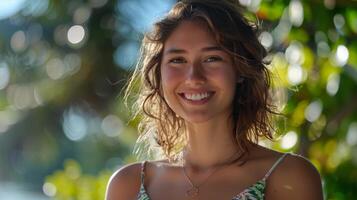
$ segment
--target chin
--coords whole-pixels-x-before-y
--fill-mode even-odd
[[[209,115],[205,114],[201,114],[195,113],[196,114],[188,115],[186,114],[183,118],[185,122],[190,123],[197,124],[204,123],[210,121],[213,117]]]

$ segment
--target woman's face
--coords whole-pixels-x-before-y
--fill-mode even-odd
[[[200,123],[224,117],[228,117],[231,113],[233,108],[232,103],[234,98],[237,76],[237,71],[233,65],[232,59],[230,55],[220,48],[215,39],[213,34],[203,22],[191,21],[183,21],[171,34],[164,44],[163,55],[161,65],[161,78],[163,94],[166,101],[173,111],[187,122],[192,123]]]

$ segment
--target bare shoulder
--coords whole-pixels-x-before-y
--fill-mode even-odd
[[[280,164],[276,168],[272,174],[268,179],[267,187],[265,193],[265,197],[267,200],[274,199],[274,200],[287,199],[296,200],[294,199],[315,200],[322,200],[323,198],[321,181],[320,174],[310,161],[302,156],[294,154],[288,154]]]
[[[130,200],[135,199],[139,191],[141,182],[140,177],[141,167],[141,163],[135,163],[127,165],[126,165],[122,167],[115,172],[114,172],[109,181],[107,187],[106,196],[106,200]]]

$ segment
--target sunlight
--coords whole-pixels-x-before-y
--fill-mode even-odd
[[[294,131],[289,131],[289,132],[285,134],[281,141],[281,147],[284,149],[289,149],[295,146],[297,142],[298,138],[297,133]]]
[[[1,0],[0,3],[0,20],[11,16],[15,14],[20,10],[22,9],[26,0]]]

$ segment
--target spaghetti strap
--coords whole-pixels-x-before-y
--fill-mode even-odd
[[[145,169],[146,161],[143,161],[141,164],[141,182],[142,186],[144,183],[145,173]]]
[[[145,171],[145,166],[147,161],[143,161],[141,164],[141,182],[139,191],[136,199],[139,200],[150,200],[150,199],[147,193],[144,185]]]
[[[265,181],[270,175],[277,166],[286,156],[287,155],[291,153],[284,153],[273,165],[270,169],[266,174],[263,179]]]

